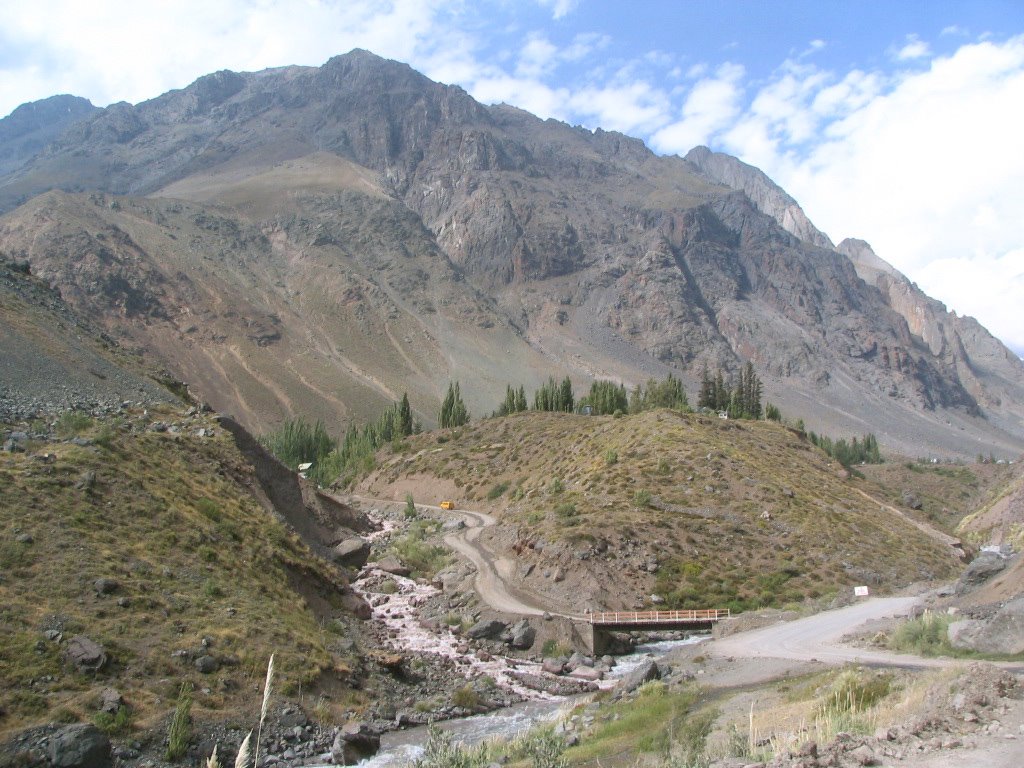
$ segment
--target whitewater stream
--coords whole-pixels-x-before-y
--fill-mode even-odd
[[[434,654],[457,662],[468,680],[484,675],[490,676],[498,686],[526,700],[512,706],[489,713],[439,722],[439,727],[452,733],[457,743],[471,745],[490,739],[513,737],[541,723],[557,720],[590,694],[561,697],[525,687],[515,675],[525,673],[546,677],[539,663],[489,655],[483,660],[475,652],[459,653],[459,645],[464,647],[465,639],[445,629],[430,631],[421,626],[418,617],[420,606],[440,593],[435,586],[381,571],[369,563],[352,586],[372,607],[372,620],[384,624],[394,638],[386,649],[405,654]],[[364,768],[396,767],[410,765],[421,753],[429,731],[425,725],[382,734],[379,754],[358,764]],[[638,646],[634,653],[616,658],[616,665],[597,685],[602,689],[612,689],[618,680],[650,658],[658,658],[677,646],[699,642],[707,638],[699,636],[683,640],[657,642]],[[389,535],[398,527],[393,520],[377,518],[379,530],[365,537],[372,541]],[[387,592],[381,589],[383,582],[390,582]]]
[[[466,641],[446,630],[431,631],[420,626],[417,609],[438,592],[434,586],[376,570],[371,563],[353,586],[372,606],[373,620],[381,622],[395,635],[389,650],[404,653],[429,653],[458,661],[467,680],[483,675],[489,675],[497,685],[526,699],[518,704],[489,713],[439,722],[438,726],[453,733],[457,743],[474,744],[488,739],[513,737],[540,723],[556,720],[587,695],[560,697],[528,688],[515,677],[516,673],[544,674],[539,663],[496,656],[482,660],[474,652],[460,653],[458,647]],[[427,726],[419,726],[382,734],[380,752],[374,757],[359,763],[366,768],[409,765],[420,755],[427,736]],[[674,647],[701,641],[703,636],[683,640],[659,642],[639,646],[633,654],[617,658],[615,667],[597,684],[604,689],[613,687],[617,681],[647,659],[663,655]],[[377,591],[384,580],[393,583],[396,589],[388,595]]]

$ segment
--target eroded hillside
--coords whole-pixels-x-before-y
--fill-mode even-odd
[[[251,689],[262,680],[270,654],[276,653],[280,690],[290,696],[309,689],[334,694],[351,690],[366,671],[353,643],[360,623],[351,615],[360,602],[349,590],[345,573],[317,558],[277,515],[261,506],[254,491],[260,483],[250,461],[241,454],[230,434],[211,416],[193,412],[128,410],[100,422],[71,412],[50,426],[43,422],[2,430],[7,450],[0,453],[0,734],[45,721],[93,720],[107,687],[118,690],[133,728],[151,727],[172,709],[182,683],[192,682],[197,717],[251,717],[256,708]]]

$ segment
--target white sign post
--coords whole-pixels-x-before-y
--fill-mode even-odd
[[[868,586],[858,586],[854,588],[854,593],[856,597],[865,597],[869,596],[869,590]]]

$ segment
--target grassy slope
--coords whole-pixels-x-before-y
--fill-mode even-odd
[[[634,597],[642,600],[654,588],[674,606],[730,605],[736,609],[794,601],[865,583],[886,587],[952,575],[956,564],[948,549],[857,493],[857,487],[880,496],[882,491],[866,481],[844,479],[841,468],[794,432],[776,424],[732,421],[657,411],[621,418],[529,413],[475,422],[457,431],[432,433],[413,438],[368,481],[375,492],[386,493],[390,485],[409,475],[451,479],[461,490],[460,505],[495,511],[506,525],[517,527],[522,558],[536,557],[528,543],[540,540],[564,545],[543,548],[548,558],[553,549],[573,571],[584,570],[608,584],[633,583]],[[627,553],[638,548],[661,564],[656,578],[632,571]],[[607,554],[580,561],[573,552],[607,545]]]
[[[26,454],[0,454],[0,712],[0,733],[34,722],[58,719],[90,719],[97,690],[116,685],[133,709],[135,721],[143,724],[168,711],[184,678],[195,682],[197,708],[250,714],[254,707],[252,689],[262,679],[269,654],[275,652],[283,692],[309,686],[331,670],[344,679],[347,660],[331,651],[332,638],[318,621],[336,600],[343,576],[314,558],[302,543],[262,509],[243,488],[251,472],[223,429],[214,438],[198,438],[196,428],[215,424],[196,418],[179,434],[107,430],[104,445],[81,447],[67,443],[37,445]],[[113,662],[95,678],[73,672],[62,658],[62,647],[77,633],[104,644]],[[174,656],[176,651],[200,648],[203,637],[212,639],[211,654],[228,662],[214,675],[199,675],[189,660]],[[116,578],[121,587],[111,595],[98,595],[93,583],[100,578]],[[48,628],[63,629],[65,644],[42,639]],[[80,481],[86,472],[96,473],[91,490]],[[313,607],[292,586],[302,582]],[[32,543],[18,542],[17,535],[28,533]],[[38,457],[44,450],[54,457],[48,462]]]
[[[953,534],[964,517],[973,513],[1009,482],[1014,474],[1014,465],[982,464],[969,464],[957,465],[924,463],[894,458],[886,464],[858,467],[884,493],[879,498],[898,506],[904,505],[903,494],[908,491],[914,494],[921,503],[921,514],[944,531]]]

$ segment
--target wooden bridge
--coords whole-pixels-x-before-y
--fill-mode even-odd
[[[601,655],[606,651],[609,632],[618,631],[626,632],[634,631],[683,630],[695,631],[710,630],[717,621],[731,616],[729,609],[699,609],[693,610],[592,612],[588,617],[592,630],[592,652],[596,655]]]

